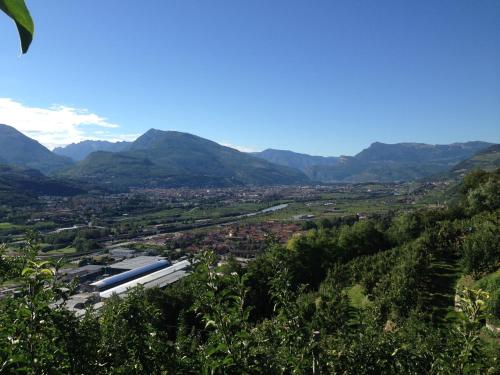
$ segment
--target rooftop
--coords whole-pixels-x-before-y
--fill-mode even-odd
[[[104,267],[101,265],[86,265],[78,268],[65,270],[61,270],[61,274],[62,273],[66,275],[79,275],[84,274],[101,271]]]
[[[115,294],[118,295],[123,295],[127,294],[128,290],[141,284],[145,288],[162,287],[172,283],[187,275],[187,268],[192,264],[187,260],[183,260],[168,267],[116,286],[110,289],[104,291],[99,294],[101,298],[108,298]]]
[[[114,264],[109,265],[109,268],[114,269],[129,270],[145,266],[156,262],[165,259],[165,258],[157,256],[137,256],[139,257],[130,258]]]

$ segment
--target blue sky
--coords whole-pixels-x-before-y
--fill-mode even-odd
[[[29,53],[21,57],[15,28],[6,17],[0,17],[0,123],[7,122],[50,147],[86,138],[131,139],[150,128],[184,131],[245,149],[261,150],[270,147],[322,155],[355,154],[375,141],[392,143],[407,141],[445,143],[472,140],[500,142],[500,1],[439,0],[393,1],[195,0],[85,0],[27,0],[36,24],[36,35]]]

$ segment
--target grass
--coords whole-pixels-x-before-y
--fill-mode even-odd
[[[370,303],[369,298],[365,295],[365,291],[364,287],[358,284],[356,284],[346,289],[349,297],[350,301],[352,307],[360,309],[367,307]]]
[[[279,200],[275,202],[249,203],[238,203],[228,206],[224,206],[212,204],[208,204],[189,208],[179,208],[163,209],[156,212],[131,216],[126,219],[121,219],[120,223],[130,222],[145,225],[167,224],[174,225],[181,224],[185,221],[230,219],[232,217],[259,211],[268,207],[282,203],[284,202]]]
[[[57,249],[46,252],[45,254],[50,255],[64,255],[73,254],[77,252],[76,248],[72,247],[64,247],[66,248]]]
[[[474,282],[474,287],[477,288],[483,288],[483,289],[489,284],[494,282],[499,279],[500,279],[500,269],[498,269],[498,270],[489,274]]]
[[[62,270],[73,269],[78,268],[78,264],[76,264],[72,262],[68,262],[64,263],[64,264],[61,270],[62,272]]]
[[[461,271],[458,259],[449,255],[444,255],[433,258],[430,268],[430,276],[427,282],[428,284],[426,289],[428,292],[424,299],[424,305],[429,307],[431,319],[436,322],[441,323],[447,323],[456,319],[456,315],[454,311],[456,288],[461,276]]]
[[[490,321],[488,322],[500,328],[500,319],[495,315],[494,310],[494,306],[500,298],[499,292],[500,286],[500,268],[498,270],[487,275],[478,280],[474,283],[473,288],[478,289],[482,289],[490,294],[490,299],[486,303],[488,307],[487,308],[491,315],[488,320]]]
[[[5,222],[1,222],[0,225],[0,230],[12,229],[13,228],[17,227],[16,225],[11,223]]]
[[[335,199],[328,195],[328,199],[305,202],[296,202],[290,203],[288,207],[265,216],[266,220],[295,221],[294,217],[304,215],[314,215],[314,219],[328,218],[332,218],[349,215],[354,215],[360,212],[369,214],[386,212],[387,211],[405,207],[405,205],[393,201],[389,202],[387,198],[373,198],[359,199],[350,194],[346,193]],[[262,218],[255,217],[250,219],[245,219],[248,221],[258,221]],[[336,204],[326,206],[323,204],[334,201]],[[335,206],[335,211],[331,210]]]

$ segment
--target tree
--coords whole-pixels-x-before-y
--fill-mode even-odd
[[[467,195],[467,202],[469,209],[473,212],[479,212],[487,210],[493,211],[494,210],[500,208],[500,178],[495,178],[495,176],[491,176],[490,178],[476,188],[469,191]]]
[[[466,271],[474,276],[493,271],[497,268],[500,260],[500,221],[497,213],[475,215],[470,222],[469,233],[463,241],[463,256],[462,261]]]
[[[100,320],[101,342],[101,363],[107,367],[110,373],[117,374],[159,374],[166,370],[168,355],[168,349],[164,344],[164,333],[158,330],[157,323],[160,318],[160,311],[147,301],[143,289],[134,289],[129,292],[126,299],[121,300],[117,297],[110,299],[103,308]]]
[[[193,308],[204,324],[208,335],[207,343],[200,347],[204,362],[204,372],[217,373],[222,369],[228,371],[250,367],[249,354],[251,339],[248,323],[250,311],[245,302],[247,291],[245,284],[245,277],[241,277],[235,272],[225,274],[213,268],[215,261],[215,255],[211,252],[203,254],[198,270],[201,274],[201,280],[207,280],[200,287],[201,292],[197,296]]]
[[[458,302],[460,309],[460,319],[458,323],[450,332],[448,339],[448,343],[438,355],[437,359],[433,366],[434,368],[434,373],[445,374],[477,374],[496,373],[488,360],[488,356],[485,350],[485,346],[480,337],[480,330],[486,317],[485,310],[485,303],[489,298],[489,294],[481,289],[476,290],[472,289],[464,288],[459,295]]]
[[[66,348],[59,344],[67,326],[65,322],[69,313],[61,308],[61,304],[55,302],[66,298],[65,292],[59,286],[55,277],[58,266],[46,261],[37,261],[36,256],[39,249],[35,238],[30,235],[25,246],[22,250],[22,255],[8,261],[11,266],[10,273],[19,280],[18,297],[2,299],[0,306],[0,373],[13,373],[42,374],[51,373],[58,374],[67,373],[68,365]],[[10,256],[2,256],[6,259]]]
[[[23,54],[27,52],[32,41],[34,32],[34,24],[29,11],[25,4],[24,0],[0,0],[0,9],[10,17],[15,23],[17,27],[20,38],[22,52]]]

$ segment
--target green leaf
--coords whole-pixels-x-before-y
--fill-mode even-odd
[[[41,268],[47,265],[48,264],[50,264],[50,261],[40,261],[42,262],[37,262],[35,263],[37,267],[37,268]]]
[[[222,352],[224,353],[228,351],[228,347],[227,345],[223,343],[219,343],[216,347],[212,347],[207,353],[208,356],[211,356],[216,353]]]
[[[41,276],[46,277],[52,277],[53,275],[53,271],[49,269],[42,269],[40,272]]]
[[[25,4],[24,0],[0,0],[0,9],[13,19],[16,24],[21,41],[22,53],[26,53],[32,41],[34,32],[34,24],[28,9]]]
[[[223,360],[222,364],[225,365],[233,364],[233,362],[234,362],[232,357],[228,356]]]
[[[206,322],[205,329],[211,326],[214,326],[215,328],[216,324],[214,320],[209,320]]]
[[[23,269],[21,273],[21,276],[29,275],[33,273],[34,271],[34,269],[29,267],[27,267]]]

